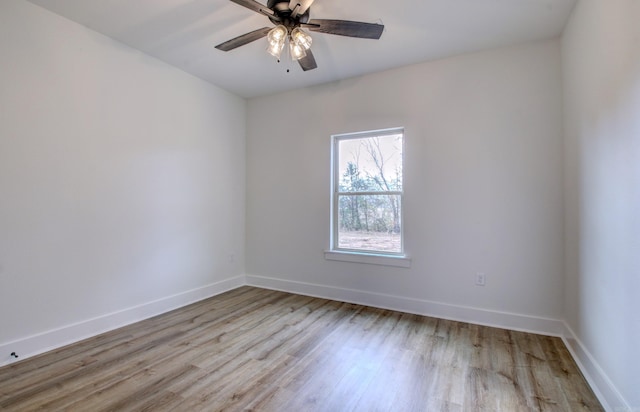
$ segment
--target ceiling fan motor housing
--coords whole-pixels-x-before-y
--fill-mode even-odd
[[[274,11],[276,18],[270,18],[273,24],[277,25],[282,24],[290,30],[295,27],[308,22],[310,9],[309,7],[304,14],[300,14],[293,18],[291,17],[292,11],[289,7],[290,2],[287,0],[268,0],[267,5],[268,8]]]

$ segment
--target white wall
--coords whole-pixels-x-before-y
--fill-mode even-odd
[[[562,115],[560,47],[558,40],[539,43],[473,54],[408,67],[249,101],[247,128],[247,271],[250,283],[435,314],[506,325],[488,312],[465,311],[463,307],[525,315],[511,327],[549,329],[528,324],[524,317],[562,319],[563,273]],[[329,247],[330,173],[330,134],[404,126],[406,131],[405,206],[406,250],[413,260],[411,269],[325,261],[322,252]],[[486,287],[474,286],[476,271],[488,274]]]
[[[633,0],[581,0],[574,11],[563,37],[566,143],[566,245],[567,257],[566,312],[567,320],[576,337],[569,342],[613,409],[632,407],[640,410],[640,254],[640,23],[640,2]]]
[[[143,317],[243,282],[244,265],[245,141],[246,101],[139,52],[21,0],[0,1],[0,227],[0,364],[7,361],[12,349],[24,356]]]

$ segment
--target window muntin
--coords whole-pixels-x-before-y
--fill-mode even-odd
[[[403,129],[388,129],[386,130],[340,135],[333,136],[332,223],[332,250],[339,251],[373,254],[403,255],[402,205],[403,189],[403,148],[404,134]]]

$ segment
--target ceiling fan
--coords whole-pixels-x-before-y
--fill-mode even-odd
[[[218,49],[226,52],[267,36],[268,44],[267,51],[279,60],[285,45],[288,41],[291,58],[298,61],[302,69],[306,71],[318,68],[315,59],[310,49],[312,39],[310,35],[301,29],[305,28],[310,31],[359,38],[380,39],[385,26],[381,24],[342,20],[320,19],[310,19],[310,7],[315,0],[267,0],[266,6],[254,0],[230,0],[233,2],[267,17],[276,27],[264,27],[234,38],[215,46]]]

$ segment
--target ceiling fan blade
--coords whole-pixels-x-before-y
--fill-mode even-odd
[[[298,60],[299,63],[303,71],[308,71],[317,68],[317,64],[311,50],[306,50],[306,56]]]
[[[230,0],[237,4],[259,13],[269,16],[273,16],[275,13],[264,5],[254,0]]]
[[[289,9],[293,11],[294,10],[296,5],[300,5],[296,11],[296,15],[303,15],[309,8],[312,4],[313,4],[314,0],[290,0],[289,5]]]
[[[268,27],[264,27],[237,37],[222,43],[214,47],[220,50],[225,51],[229,51],[259,39],[265,37],[272,28]]]
[[[308,28],[311,31],[344,36],[361,38],[376,39],[380,38],[384,29],[384,25],[373,23],[368,23],[353,21],[322,19],[311,19],[304,26]]]

